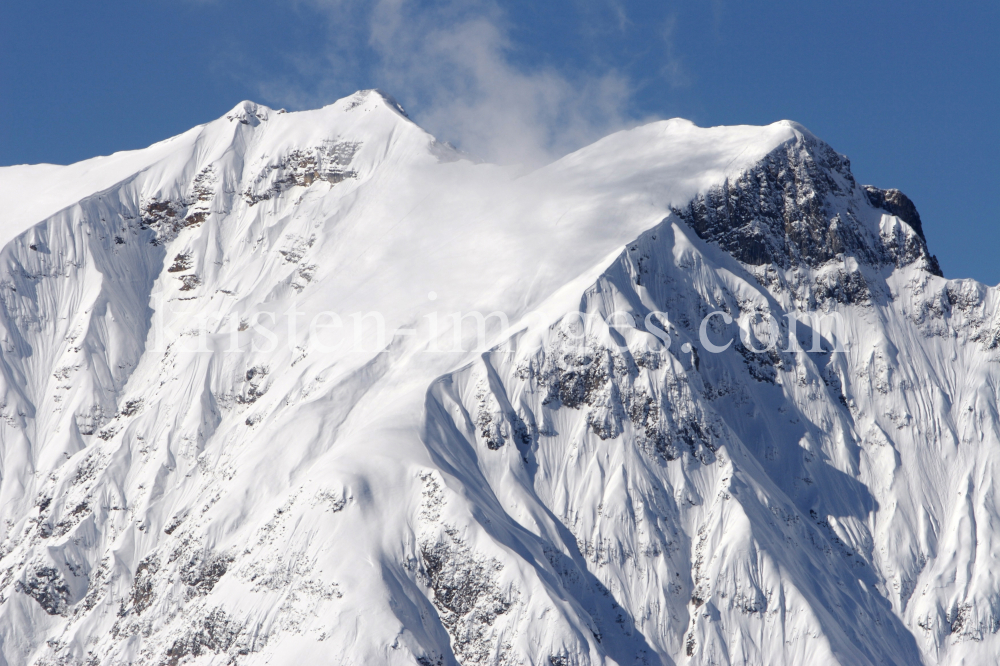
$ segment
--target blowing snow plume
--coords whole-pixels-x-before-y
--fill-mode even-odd
[[[491,162],[537,167],[636,121],[626,112],[631,98],[631,84],[625,75],[606,67],[599,74],[585,73],[568,74],[549,67],[523,67],[514,62],[510,31],[503,11],[495,3],[478,1],[440,2],[428,6],[409,0],[380,0],[371,4],[335,0],[311,0],[304,5],[328,23],[327,49],[318,56],[314,53],[296,55],[291,59],[298,72],[307,74],[308,90],[277,81],[261,86],[263,96],[293,107],[309,107],[329,102],[332,94],[353,83],[358,72],[403,100],[415,119],[441,140],[458,146],[462,151]]]

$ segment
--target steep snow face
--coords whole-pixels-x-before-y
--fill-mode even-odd
[[[0,253],[0,414],[0,653],[9,664],[324,663],[449,664],[840,664],[987,663],[996,656],[1000,593],[994,574],[996,506],[998,297],[994,288],[940,278],[913,205],[899,192],[856,185],[846,160],[795,123],[704,129],[676,119],[617,133],[531,174],[470,162],[411,123],[396,102],[367,90],[320,110],[288,114],[244,101],[223,118],[149,148],[64,167],[12,167],[0,171],[0,198],[12,239]]]

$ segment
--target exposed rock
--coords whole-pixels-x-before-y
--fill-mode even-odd
[[[865,265],[878,266],[887,264],[903,266],[923,258],[931,271],[940,274],[936,261],[927,250],[919,216],[911,201],[896,190],[881,190],[867,186],[859,189],[851,173],[849,160],[812,136],[804,136],[773,151],[754,167],[695,198],[686,207],[672,209],[673,213],[689,224],[701,238],[716,243],[739,260],[753,266],[772,264],[787,269],[802,266],[817,268],[830,261],[850,255]],[[858,190],[865,192],[862,201],[899,217],[917,232],[912,246],[903,251],[883,245],[857,217],[857,208],[849,202],[859,199]]]
[[[168,268],[168,272],[182,272],[190,269],[192,265],[190,253],[180,253],[175,256],[173,264]]]
[[[154,553],[143,559],[137,566],[132,587],[128,598],[122,601],[118,616],[123,616],[129,613],[141,614],[152,604],[154,597],[155,576],[160,568],[159,557]]]
[[[233,555],[227,553],[219,554],[214,554],[201,551],[197,551],[188,562],[181,567],[179,572],[181,581],[189,587],[188,592],[188,597],[201,596],[208,594],[227,571],[234,559]]]
[[[34,566],[28,568],[23,581],[18,581],[16,585],[16,591],[32,597],[48,615],[64,615],[67,610],[71,594],[71,590],[62,575],[56,568],[49,566]]]
[[[231,658],[230,663],[234,663],[237,657],[250,654],[255,646],[244,634],[244,624],[230,617],[220,608],[215,608],[199,620],[193,623],[183,636],[175,640],[165,652],[160,662],[160,666],[176,666],[187,661],[190,656],[196,658],[206,654],[228,653]]]
[[[461,664],[507,664],[504,647],[497,644],[490,630],[497,618],[510,610],[514,600],[500,588],[495,577],[503,566],[499,561],[477,557],[451,530],[446,530],[445,540],[435,543],[427,543],[421,546],[421,553],[428,586],[433,592],[433,601],[442,621],[452,639],[452,648]]]
[[[295,186],[307,187],[318,181],[324,181],[332,185],[357,176],[357,172],[349,167],[355,155],[362,145],[358,142],[349,142],[326,141],[319,147],[303,150],[295,150],[264,169],[256,178],[253,185],[244,191],[242,196],[251,206],[270,199]]]
[[[883,190],[870,185],[864,185],[863,188],[871,205],[899,218],[905,222],[917,233],[920,238],[925,240],[922,224],[919,214],[913,202],[900,191],[896,189]]]

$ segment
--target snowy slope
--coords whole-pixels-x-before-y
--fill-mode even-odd
[[[856,185],[846,160],[796,123],[705,129],[674,119],[615,134],[529,175],[467,160],[414,125],[391,98],[366,90],[320,110],[287,114],[245,101],[224,117],[150,148],[67,166],[8,167],[0,171],[6,245],[0,254],[3,398],[0,404],[0,656],[9,664],[341,663],[346,664],[988,664],[1000,654],[994,469],[998,442],[997,290],[940,277],[913,206],[901,193]],[[818,351],[808,324],[778,330],[779,351],[750,352],[768,338],[763,315],[788,315],[840,314],[844,352],[829,353],[835,336],[817,327]],[[698,333],[711,312],[710,345],[746,337],[713,354]],[[481,346],[473,311],[486,315]]]

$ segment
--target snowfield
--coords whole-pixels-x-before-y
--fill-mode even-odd
[[[1000,507],[994,474],[1000,461],[1000,298],[995,287],[941,277],[913,204],[902,193],[856,184],[848,160],[797,124],[704,128],[676,118],[617,133],[531,173],[472,161],[413,124],[394,100],[377,91],[362,91],[322,109],[288,114],[245,101],[224,117],[148,148],[74,164],[0,167],[0,570],[0,663],[7,664],[680,665],[968,665],[1000,662]]]

